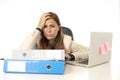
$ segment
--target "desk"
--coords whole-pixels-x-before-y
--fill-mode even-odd
[[[67,64],[65,68],[65,73],[64,75],[60,75],[46,74],[20,74],[16,73],[18,74],[12,73],[4,73],[3,70],[3,60],[0,60],[0,80],[120,80],[120,65],[116,64],[112,64],[112,61],[108,63],[103,64],[95,67],[90,68],[86,68],[78,66],[69,65]]]

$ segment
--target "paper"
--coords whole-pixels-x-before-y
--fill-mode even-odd
[[[104,44],[103,43],[100,47],[99,52],[101,55],[104,54],[106,54],[106,49]]]
[[[22,61],[8,61],[8,71],[12,71],[16,72],[14,71],[18,72],[17,71],[21,72],[25,72],[26,64],[26,62]]]
[[[111,51],[111,47],[109,42],[105,41],[107,42],[104,42],[104,43],[100,45],[99,52],[99,54],[103,55],[107,53],[107,51]]]
[[[110,43],[108,42],[106,42],[104,43],[106,50],[111,51]]]

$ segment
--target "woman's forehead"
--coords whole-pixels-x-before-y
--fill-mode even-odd
[[[53,19],[48,19],[47,21],[46,19],[46,24],[57,24],[57,22]]]

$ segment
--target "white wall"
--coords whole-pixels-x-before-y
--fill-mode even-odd
[[[7,58],[11,57],[12,50],[17,49],[18,49],[23,40],[25,39],[28,34],[35,29],[38,23],[40,16],[45,12],[51,11],[57,13],[60,18],[62,25],[71,28],[74,34],[74,41],[76,41],[76,42],[84,45],[89,46],[90,36],[90,32],[93,31],[110,31],[114,32],[113,47],[113,52],[117,47],[119,51],[120,45],[120,32],[118,28],[119,26],[119,4],[118,0],[0,0],[0,57],[4,57]]]

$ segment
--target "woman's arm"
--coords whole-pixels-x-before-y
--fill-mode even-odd
[[[23,42],[20,47],[20,49],[36,49],[36,45],[38,40],[40,40],[41,36],[40,35],[40,31],[38,30],[36,30],[32,32]]]
[[[65,35],[64,34],[64,39],[63,40],[66,52],[66,54],[65,54],[67,59],[70,60],[75,60],[73,59],[78,60],[88,59],[89,49],[89,48],[82,45],[78,44],[73,41],[72,40],[71,36]],[[70,54],[69,55],[69,53],[70,53]]]
[[[71,47],[70,47],[73,55],[75,56],[75,60],[79,60],[88,59],[89,49],[89,48],[82,45],[78,44],[73,41],[71,43]]]

